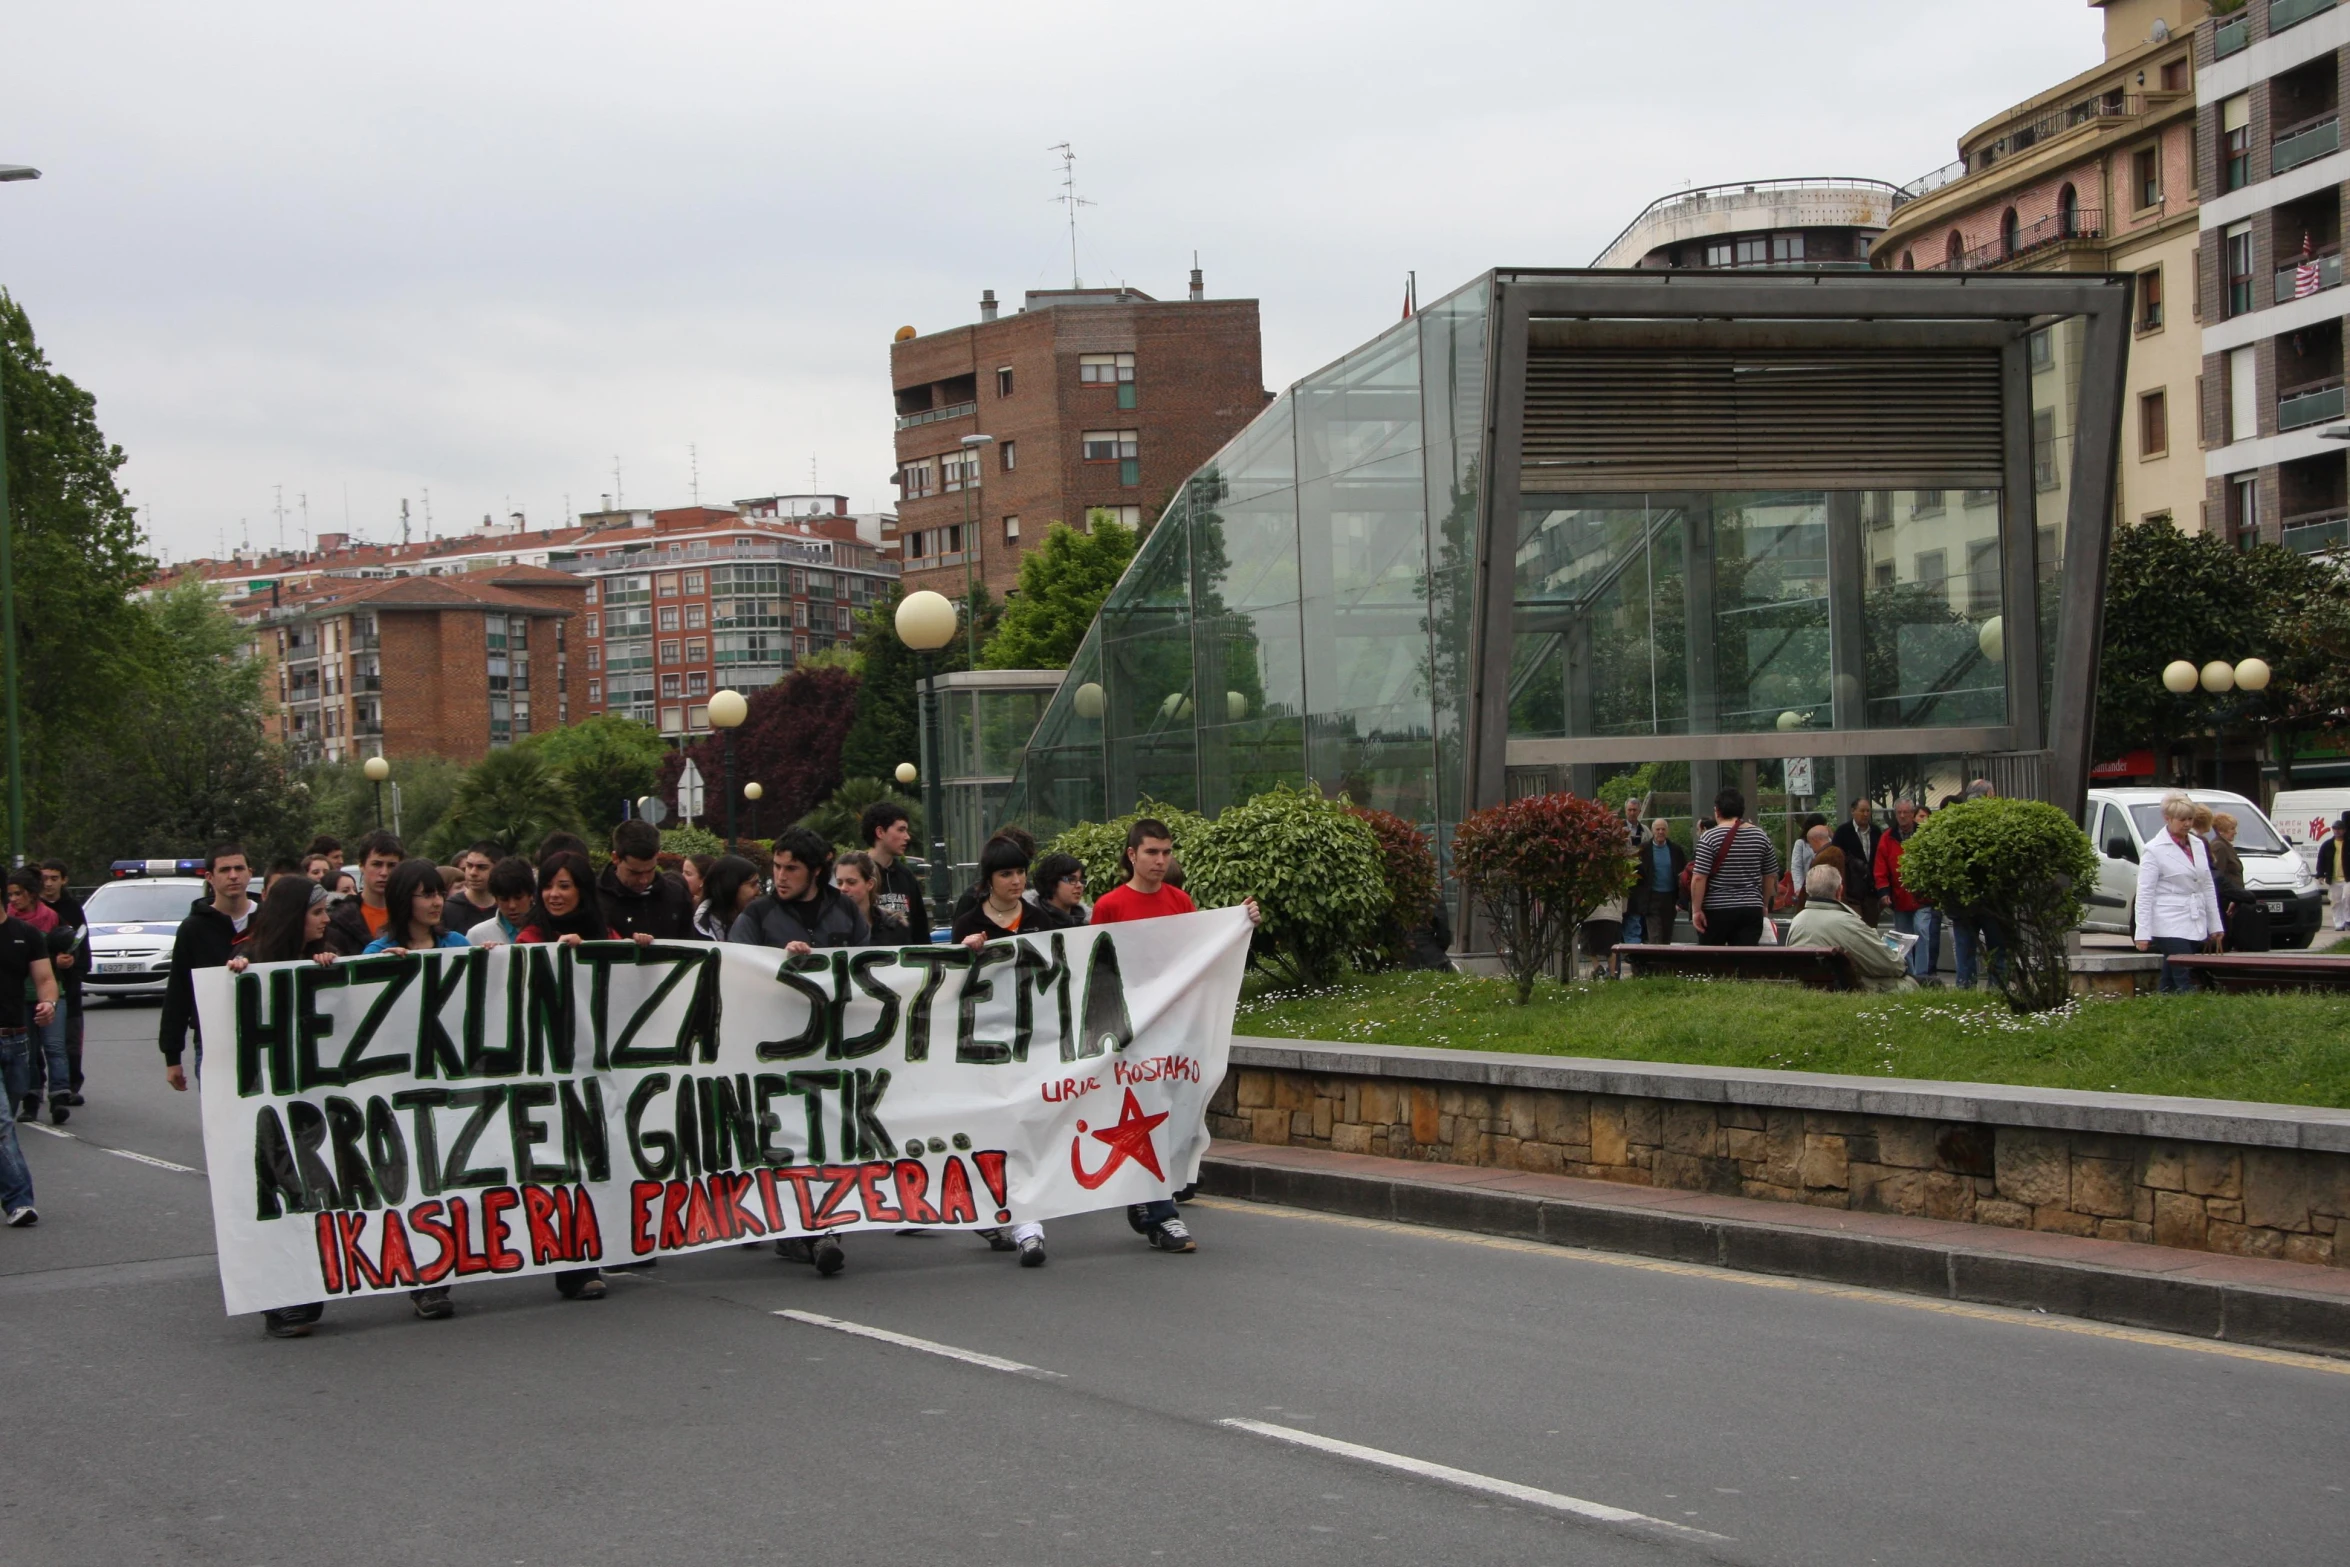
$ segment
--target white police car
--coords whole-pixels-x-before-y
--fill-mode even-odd
[[[83,980],[85,996],[160,997],[165,989],[174,937],[192,904],[207,893],[199,859],[119,861],[109,868],[114,879],[93,888],[84,901],[90,964]]]

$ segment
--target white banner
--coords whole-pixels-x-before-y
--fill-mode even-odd
[[[1204,1111],[1224,1072],[1251,927],[1238,908],[1002,940],[976,952],[958,945],[834,950],[789,959],[772,949],[692,943],[501,947],[198,972],[205,1142],[226,1309],[237,1314],[340,1297],[620,1263],[773,1237],[917,1225],[975,1229],[1157,1199],[1193,1181],[1205,1146]]]

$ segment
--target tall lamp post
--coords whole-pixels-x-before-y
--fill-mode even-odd
[[[23,825],[22,758],[20,736],[12,549],[13,528],[7,493],[5,440],[6,428],[4,389],[0,389],[0,686],[4,686],[8,827],[10,864],[18,868],[25,864]],[[40,179],[40,170],[24,165],[0,164],[0,183]]]
[[[963,556],[966,573],[966,606],[972,608],[967,615],[970,663],[972,669],[979,668],[976,632],[974,557],[979,561],[977,576],[984,576],[983,544],[974,517],[974,492],[979,488],[980,452],[995,441],[989,434],[971,434],[961,438],[966,470],[963,481],[965,520],[963,532]]]
[[[736,799],[732,776],[732,734],[747,718],[747,701],[742,694],[729,688],[713,693],[708,705],[709,723],[720,732],[722,743],[722,776],[721,787],[727,803],[726,826],[727,852],[734,852],[736,833]]]
[[[763,787],[757,780],[746,782],[742,790],[743,797],[751,803],[750,815],[752,835],[754,839],[758,838],[757,819],[757,803],[763,796]]]
[[[2185,658],[2170,661],[2163,669],[2161,679],[2165,689],[2174,695],[2185,696],[2199,687],[2215,697],[2236,690],[2257,694],[2265,690],[2272,677],[2271,667],[2259,657],[2248,657],[2233,664],[2221,659],[2214,659],[2200,666]],[[2221,739],[2220,730],[2214,727],[2215,748]]]
[[[926,588],[905,596],[896,610],[894,625],[903,645],[921,655],[924,686],[921,766],[927,835],[930,841],[930,894],[936,908],[947,908],[950,896],[937,749],[939,725],[935,684],[935,654],[952,640],[957,618],[954,606],[942,595]]]
[[[391,768],[387,759],[380,754],[367,758],[363,766],[363,774],[374,785],[375,816],[376,828],[380,831],[383,826],[383,784],[390,775]]]

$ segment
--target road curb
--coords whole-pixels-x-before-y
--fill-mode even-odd
[[[1201,1163],[1198,1189],[1205,1194],[1397,1222],[2049,1313],[2259,1347],[2350,1358],[2350,1297],[2006,1252],[1953,1239],[1895,1236],[1749,1218],[1734,1218],[1415,1177],[1406,1166],[1392,1174],[1301,1164],[1287,1148],[1280,1163],[1212,1150]]]

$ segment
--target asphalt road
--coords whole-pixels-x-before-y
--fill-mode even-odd
[[[89,1104],[58,1137],[26,1132],[44,1223],[0,1236],[8,1484],[0,1487],[0,1559],[31,1564],[211,1563],[1200,1562],[2312,1563],[2342,1560],[2349,1527],[2350,1366],[1981,1309],[1237,1205],[1194,1204],[1195,1256],[1151,1254],[1114,1214],[1053,1225],[1051,1266],[1027,1273],[964,1237],[855,1236],[841,1278],[731,1250],[617,1280],[603,1303],[562,1303],[544,1281],[460,1287],[455,1320],[422,1324],[398,1301],[334,1306],[316,1338],[279,1343],[221,1312],[202,1177],[104,1151],[202,1166],[194,1102],[162,1084],[150,1007],[98,1008],[91,1015]],[[1001,1370],[789,1317],[804,1312],[1031,1367]],[[1444,1481],[1297,1443],[1319,1438],[1467,1473]],[[1657,1521],[1598,1522],[1569,1499]]]

